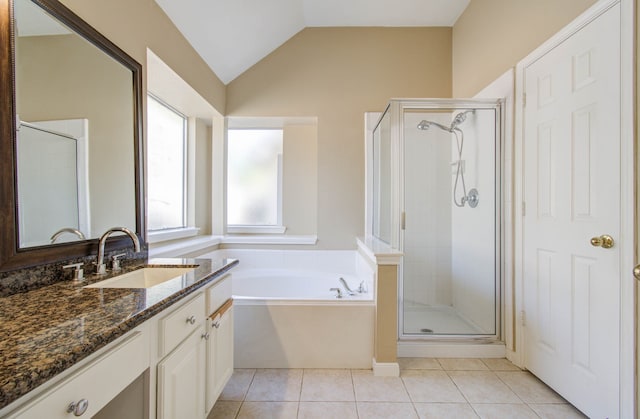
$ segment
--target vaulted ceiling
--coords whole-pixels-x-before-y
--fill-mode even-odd
[[[220,79],[227,84],[306,27],[377,26],[397,27],[406,26],[453,26],[471,0],[180,0],[155,0]]]

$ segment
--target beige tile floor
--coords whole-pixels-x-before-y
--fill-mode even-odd
[[[492,418],[499,419],[538,418],[559,419],[586,418],[582,414],[533,375],[518,368],[505,359],[458,359],[400,358],[401,377],[374,377],[370,370],[264,369],[242,369],[236,370],[208,418],[255,418],[259,419],[278,418],[364,419],[369,418],[397,419],[406,418]]]

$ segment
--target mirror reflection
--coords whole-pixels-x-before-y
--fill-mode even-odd
[[[19,248],[95,238],[114,225],[136,229],[134,134],[134,96],[132,92],[132,71],[49,15],[30,0],[14,0],[15,56],[15,81],[18,128],[16,135]]]

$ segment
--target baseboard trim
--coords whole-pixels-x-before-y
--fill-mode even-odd
[[[374,376],[385,377],[399,377],[400,373],[399,363],[378,363],[374,358],[372,362],[373,368],[373,372]]]

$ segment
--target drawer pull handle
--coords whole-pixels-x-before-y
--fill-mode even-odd
[[[218,321],[213,323],[212,322],[212,327],[218,329],[220,326],[220,322]]]
[[[87,399],[82,399],[77,402],[71,402],[68,407],[67,409],[67,413],[73,413],[75,417],[76,416],[80,416],[84,414],[88,408],[89,403]]]
[[[193,315],[189,317],[186,320],[186,322],[192,325],[196,323],[196,317]]]
[[[209,340],[210,336],[210,335],[207,331],[207,333],[201,335],[202,339],[207,340]]]

